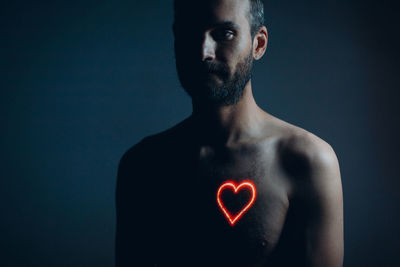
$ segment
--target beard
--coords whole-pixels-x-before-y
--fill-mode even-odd
[[[176,59],[176,64],[179,81],[187,94],[191,97],[193,101],[201,105],[224,106],[234,105],[242,98],[245,86],[252,77],[252,72],[253,60],[251,51],[242,61],[237,64],[233,75],[226,64],[206,61],[201,65],[197,67],[193,67],[184,60],[180,60],[178,56]]]

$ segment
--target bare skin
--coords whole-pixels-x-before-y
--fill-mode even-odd
[[[243,95],[237,104],[229,106],[204,106],[192,99],[193,111],[191,116],[168,130],[145,138],[125,153],[119,165],[116,196],[117,201],[116,266],[311,266],[338,267],[343,265],[343,207],[341,178],[337,157],[330,145],[310,132],[283,121],[262,110],[254,101],[251,80],[245,86]],[[241,26],[236,43],[229,46],[220,46],[207,34],[215,28],[206,29],[201,52],[202,60],[224,60],[233,70],[240,58],[250,51],[255,60],[260,59],[265,52],[267,44],[267,32],[264,26],[253,39],[249,38],[249,26],[246,19],[246,1],[234,0],[221,0],[212,6],[214,20],[233,21]],[[240,182],[245,179],[253,181],[257,189],[257,198],[253,205],[235,225],[231,226],[217,205],[216,192],[223,182],[229,180]]]

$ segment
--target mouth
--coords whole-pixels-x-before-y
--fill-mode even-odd
[[[216,71],[212,70],[200,70],[198,73],[199,76],[202,77],[206,78],[213,77],[219,77],[220,75],[221,74]]]
[[[220,74],[216,72],[207,72],[206,75],[213,76],[220,76]]]
[[[217,81],[217,80],[222,81],[223,79],[223,78],[220,73],[214,72],[208,72],[207,74],[206,72],[204,76],[203,76],[206,80],[210,80]]]

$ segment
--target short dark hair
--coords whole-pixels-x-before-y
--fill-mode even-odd
[[[263,1],[261,0],[249,0],[250,2],[249,21],[250,26],[251,36],[254,37],[260,27],[264,25],[264,8]]]
[[[249,9],[248,19],[250,27],[250,30],[252,38],[253,38],[259,29],[260,27],[264,25],[264,8],[263,1],[261,0],[248,0],[250,5],[250,11]],[[174,0],[174,25],[177,18],[179,15],[180,8],[182,3],[189,2],[191,1],[189,0]]]

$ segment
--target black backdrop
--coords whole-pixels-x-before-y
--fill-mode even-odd
[[[117,164],[123,152],[142,138],[170,127],[187,117],[191,111],[190,99],[179,86],[174,65],[172,23],[172,0],[162,1],[131,1],[117,3],[110,1],[3,1],[0,8],[0,105],[1,145],[0,162],[1,178],[0,191],[1,225],[0,250],[2,266],[113,266],[115,223],[115,188]],[[300,1],[272,0],[265,2],[266,25],[269,31],[268,53],[255,66],[253,85],[256,101],[266,111],[282,119],[315,133],[333,146],[340,161],[344,195],[345,243],[345,266],[400,266],[399,249],[399,179],[395,172],[399,148],[399,113],[396,108],[398,98],[399,46],[397,10],[391,1]]]

